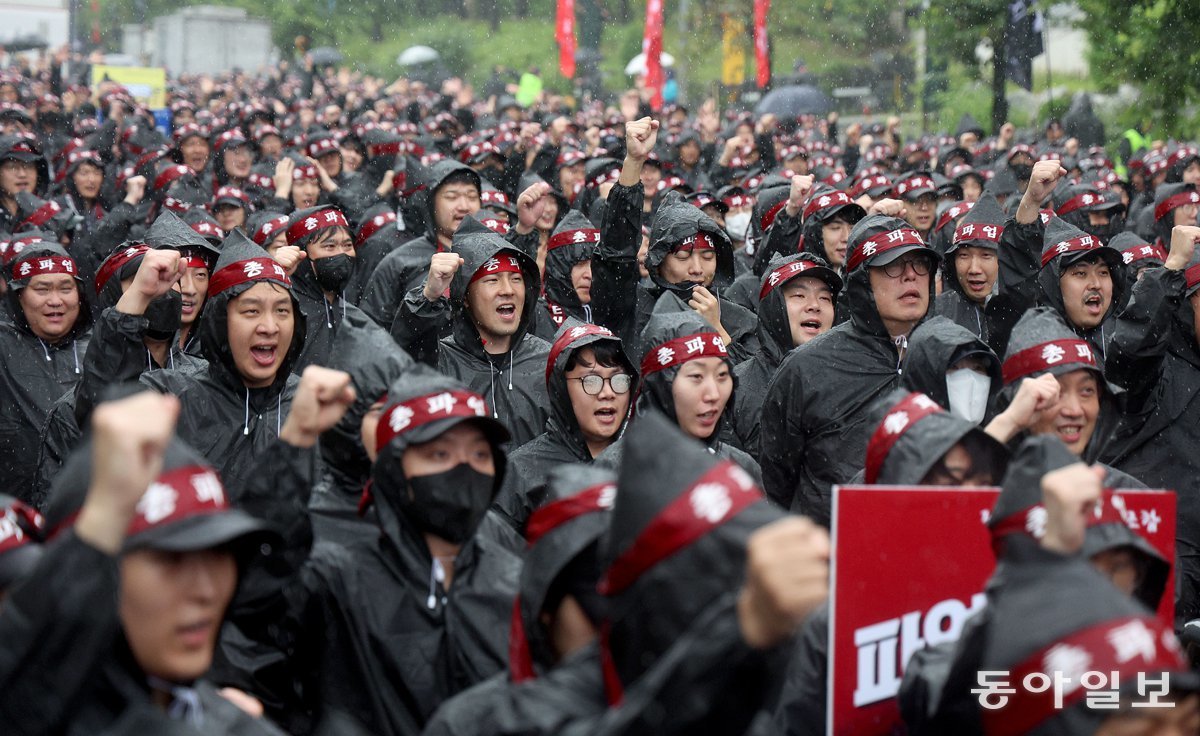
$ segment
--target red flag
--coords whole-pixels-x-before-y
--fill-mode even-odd
[[[770,0],[754,0],[754,42],[755,46],[757,86],[764,89],[770,81],[771,73],[769,54],[769,44],[767,32],[767,25],[770,6]]]
[[[645,59],[645,84],[652,91],[651,106],[653,110],[660,110],[663,103],[662,90],[664,81],[661,61],[663,25],[663,11],[662,0],[647,0],[646,21],[642,48]]]
[[[572,79],[575,75],[575,60],[576,42],[574,30],[575,20],[574,0],[557,0],[556,31],[556,41],[559,47],[559,70],[564,77]]]

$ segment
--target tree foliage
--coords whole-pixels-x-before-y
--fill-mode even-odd
[[[1005,91],[1006,81],[1003,51],[1005,44],[1008,0],[975,0],[971,3],[957,0],[931,0],[923,15],[923,21],[927,30],[927,41],[930,56],[962,62],[969,67],[976,65],[975,48],[984,37],[990,40],[994,51],[991,79],[993,93],[992,110],[992,128],[997,129],[1008,117],[1007,101]]]
[[[1141,100],[1146,113],[1171,134],[1192,134],[1181,129],[1185,122],[1180,101],[1196,99],[1200,91],[1200,46],[1195,42],[1200,35],[1200,18],[1194,0],[1125,0],[1117,4],[1106,0],[1079,0],[1079,7],[1088,15],[1085,26],[1089,39],[1089,61],[1093,78],[1110,90],[1123,82],[1141,87]]]

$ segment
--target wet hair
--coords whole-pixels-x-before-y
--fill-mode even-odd
[[[622,368],[632,373],[633,369],[625,355],[618,345],[609,340],[601,340],[582,347],[573,351],[564,368],[564,373],[571,371],[578,365],[580,356],[583,350],[588,349],[592,350],[597,365],[606,368]]]
[[[479,188],[479,182],[477,177],[471,173],[460,170],[448,175],[437,188],[440,189],[446,186],[454,184],[468,184]]]

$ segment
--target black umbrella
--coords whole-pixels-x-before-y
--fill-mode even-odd
[[[343,61],[343,53],[332,47],[319,47],[310,51],[310,56],[314,65],[324,66],[325,65],[337,64]]]
[[[16,36],[6,41],[0,41],[0,44],[10,53],[25,51],[35,49],[43,49],[49,46],[48,42],[40,36],[33,34],[26,34],[21,36]]]
[[[827,114],[833,107],[832,102],[822,91],[815,87],[807,85],[795,85],[776,89],[767,94],[757,105],[756,113],[760,115],[770,113],[778,116],[793,117],[803,114]]]

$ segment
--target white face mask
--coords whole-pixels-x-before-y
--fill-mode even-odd
[[[984,418],[986,413],[991,383],[991,377],[970,369],[958,369],[947,374],[946,383],[951,414],[974,424],[979,424]]]
[[[751,221],[751,213],[747,212],[730,215],[725,218],[725,227],[727,232],[732,240],[741,241],[745,241]]]

